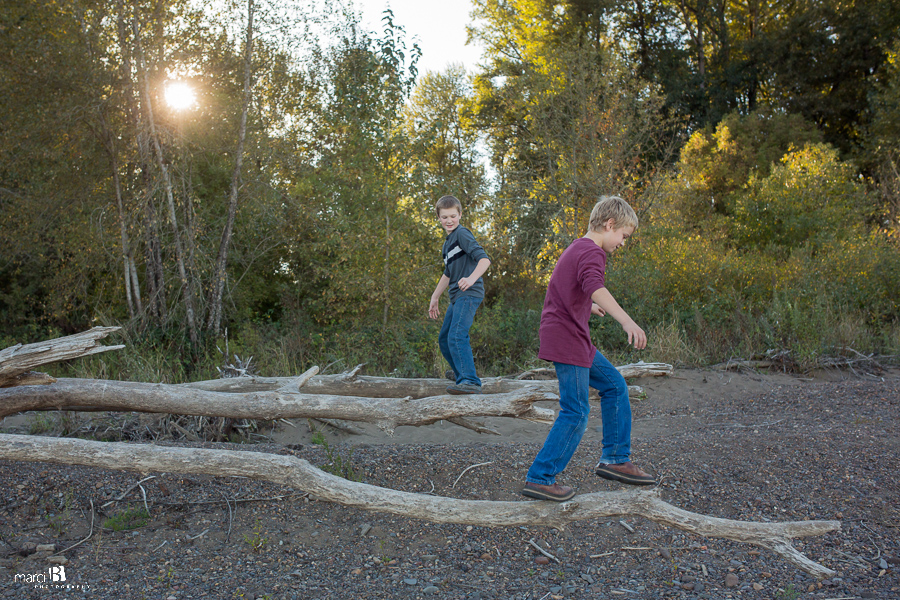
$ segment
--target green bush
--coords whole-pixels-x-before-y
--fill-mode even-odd
[[[731,235],[738,246],[795,248],[805,243],[818,244],[824,240],[847,237],[857,232],[863,223],[863,209],[867,204],[867,190],[856,177],[852,166],[839,160],[836,149],[818,143],[794,150],[785,155],[767,178],[751,177],[746,189],[734,192],[728,197],[732,205]]]

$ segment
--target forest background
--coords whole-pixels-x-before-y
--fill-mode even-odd
[[[691,366],[777,351],[803,369],[826,357],[900,353],[900,17],[895,0],[629,0],[476,0],[470,35],[486,49],[478,69],[417,73],[418,50],[389,12],[380,31],[365,31],[350,7],[313,0],[221,2],[202,9],[185,0],[0,0],[0,348],[69,334],[96,325],[121,325],[130,351],[102,355],[61,370],[79,376],[173,382],[213,377],[226,346],[263,375],[298,374],[313,364],[342,368],[365,362],[369,373],[436,377],[444,371],[436,339],[440,323],[427,319],[428,299],[441,273],[442,234],[431,208],[438,197],[450,193],[463,200],[463,223],[473,230],[493,260],[471,338],[480,374],[499,375],[537,366],[537,335],[544,290],[556,259],[571,240],[584,234],[590,209],[600,194],[621,194],[638,210],[638,233],[610,261],[607,286],[649,335],[648,351],[630,351],[619,326],[608,318],[591,321],[596,344],[619,361],[646,359]],[[175,81],[192,87],[197,102],[181,110],[166,102],[166,89]]]

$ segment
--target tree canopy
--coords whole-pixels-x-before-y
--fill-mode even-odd
[[[465,220],[492,258],[484,320],[472,330],[475,341],[493,349],[477,359],[507,365],[533,352],[543,287],[558,254],[585,229],[589,211],[600,194],[619,193],[637,209],[642,223],[632,248],[610,266],[609,281],[647,322],[671,319],[699,337],[709,324],[734,322],[736,311],[780,324],[745,336],[762,341],[784,328],[782,293],[852,308],[868,328],[898,322],[900,313],[890,291],[900,280],[896,246],[900,229],[900,68],[900,14],[889,0],[762,2],[755,0],[640,0],[633,2],[566,0],[475,0],[470,35],[485,46],[480,68],[419,73],[419,48],[408,38],[400,16],[387,11],[376,31],[367,31],[352,11],[305,1],[241,0],[219,14],[186,1],[62,0],[40,3],[4,1],[0,20],[0,261],[0,335],[27,341],[82,329],[96,321],[122,325],[146,340],[165,340],[194,357],[229,328],[262,345],[276,339],[285,353],[339,353],[364,343],[389,347],[392,367],[413,372],[440,369],[430,324],[424,317],[429,293],[440,276],[440,233],[431,208],[438,197],[452,193],[463,201]],[[866,264],[830,287],[810,274],[849,255]],[[191,87],[197,101],[181,110],[166,102],[166,88],[176,82]],[[595,325],[597,339],[614,346],[612,327]],[[343,350],[322,340],[340,331]]]

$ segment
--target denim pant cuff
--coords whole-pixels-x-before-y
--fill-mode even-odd
[[[536,481],[530,478],[526,478],[526,483],[530,483],[540,485],[544,485],[551,486],[555,484],[555,481]]]

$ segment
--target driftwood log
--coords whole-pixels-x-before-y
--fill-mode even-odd
[[[402,378],[363,376],[359,374],[362,364],[348,372],[335,375],[315,375],[304,384],[304,392],[309,393],[374,397],[404,397],[420,398],[443,395],[449,382],[445,379],[425,378]],[[252,376],[219,379],[182,384],[187,387],[219,392],[240,392],[269,391],[283,388],[291,383],[292,379],[288,377],[262,377]],[[551,368],[545,372],[554,379],[528,379],[492,377],[482,379],[482,393],[487,394],[501,394],[527,389],[535,389],[558,395],[558,383]],[[673,366],[662,363],[640,363],[616,367],[625,378],[667,376],[673,374]],[[639,387],[633,386],[628,388],[632,396],[642,391]]]
[[[212,392],[187,386],[101,380],[61,378],[51,386],[17,387],[0,392],[0,418],[16,413],[31,410],[120,411],[268,420],[298,418],[333,419],[374,424],[389,434],[399,425],[425,425],[439,421],[476,416],[511,417],[551,424],[556,416],[552,409],[533,406],[534,402],[558,400],[557,396],[548,392],[527,388],[503,394],[481,394],[461,396],[442,395],[423,398],[380,398],[277,391],[240,393]]]
[[[800,521],[777,523],[745,522],[711,517],[683,510],[662,501],[655,491],[632,490],[579,495],[565,503],[534,501],[477,501],[405,492],[350,481],[324,472],[300,458],[256,452],[163,447],[154,445],[97,442],[82,440],[0,434],[0,459],[46,462],[142,472],[165,472],[222,476],[243,476],[287,486],[307,492],[324,501],[440,523],[456,523],[483,526],[546,526],[562,529],[572,521],[628,516],[638,516],[699,535],[753,544],[769,549],[807,573],[822,578],[834,576],[833,571],[811,560],[792,546],[792,539],[821,535],[841,528],[838,521]]]
[[[102,346],[97,341],[122,328],[118,327],[95,327],[88,331],[73,335],[42,342],[26,345],[18,344],[0,351],[0,388],[29,385],[46,385],[56,382],[54,378],[46,374],[32,371],[38,366],[91,355],[102,352],[124,348],[124,345],[110,346]]]
[[[443,420],[484,433],[498,433],[481,424],[470,421],[469,417],[511,417],[551,424],[556,416],[551,409],[533,406],[534,402],[558,400],[557,380],[528,380],[504,378],[487,378],[481,395],[449,396],[445,394],[447,381],[438,379],[410,379],[359,376],[362,365],[345,374],[318,377],[316,366],[298,377],[239,377],[177,385],[101,380],[55,378],[28,371],[38,365],[118,349],[124,346],[101,346],[96,342],[119,328],[98,328],[83,333],[27,346],[18,345],[0,352],[0,380],[15,388],[0,392],[0,418],[31,410],[122,411],[263,420],[302,418],[373,423],[389,434],[400,425],[425,425]],[[671,365],[638,363],[619,368],[627,376],[664,375],[672,372]],[[55,384],[34,387],[34,383]]]

